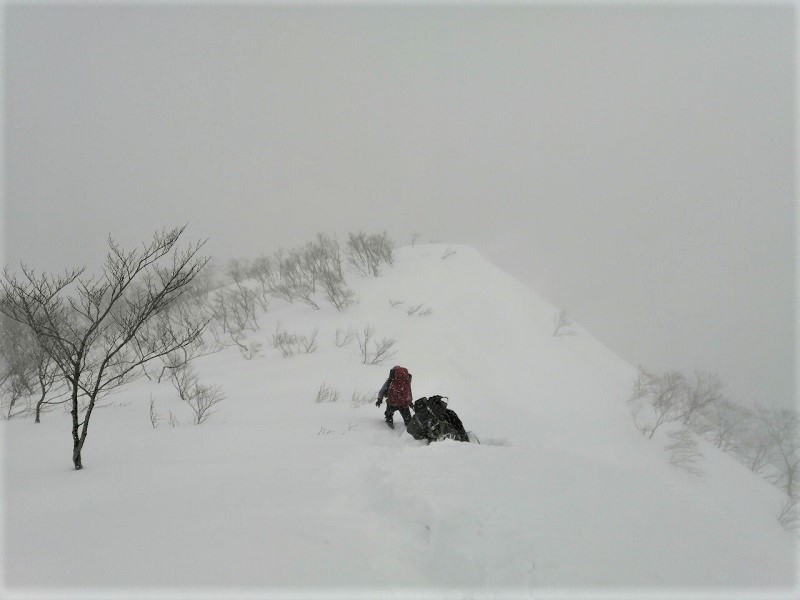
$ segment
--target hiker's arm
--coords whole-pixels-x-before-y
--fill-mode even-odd
[[[378,395],[378,400],[383,400],[388,394],[388,389],[391,381],[391,377],[389,377],[383,385]]]

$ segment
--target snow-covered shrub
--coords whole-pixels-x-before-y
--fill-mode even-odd
[[[555,337],[566,336],[573,336],[578,334],[570,328],[573,324],[572,320],[569,318],[564,310],[558,310],[555,316],[555,327],[552,335]]]
[[[657,376],[640,367],[635,381],[632,395],[629,400],[637,427],[642,433],[652,439],[655,432],[662,424],[675,420],[676,410],[685,386],[685,379],[679,372],[671,371],[661,376]],[[639,422],[639,418],[644,419],[644,423]]]
[[[793,497],[787,497],[787,501],[782,508],[781,512],[778,517],[778,521],[783,527],[789,531],[800,531],[800,498],[795,496]]]
[[[219,411],[212,408],[226,399],[219,385],[212,386],[199,383],[197,375],[187,364],[171,374],[171,381],[179,395],[180,399],[186,403],[191,408],[194,415],[194,423],[199,425],[203,423],[213,414]]]
[[[259,328],[256,310],[257,305],[255,292],[243,285],[238,284],[234,287],[227,288],[217,291],[211,304],[216,319],[221,325],[224,331],[228,333],[233,337],[245,331],[257,331]]]
[[[393,351],[396,340],[392,338],[374,339],[375,331],[374,327],[368,324],[364,328],[362,332],[357,335],[358,342],[363,364],[376,365],[391,358],[397,353]]]
[[[355,389],[352,394],[351,403],[351,408],[358,408],[367,404],[371,404],[376,401],[377,395],[377,391],[373,391],[361,392]]]
[[[788,409],[768,409],[761,407],[757,407],[756,412],[766,439],[769,443],[769,463],[774,467],[775,472],[771,478],[774,485],[783,489],[790,498],[800,495],[800,421],[796,410]]]
[[[317,338],[319,332],[318,328],[313,330],[309,335],[302,335],[286,331],[280,329],[280,324],[278,324],[272,338],[273,347],[280,350],[284,359],[299,353],[304,353],[309,354],[314,352],[318,349]]]
[[[697,465],[704,459],[703,455],[699,448],[697,441],[687,427],[681,427],[681,428],[668,434],[672,442],[664,448],[670,452],[670,464],[680,468],[694,475],[702,475],[703,471]]]
[[[259,342],[251,342],[243,341],[237,345],[241,354],[246,360],[250,360],[257,356],[263,347],[263,344]]]
[[[316,396],[315,403],[332,402],[337,402],[340,396],[338,391],[328,386],[326,382],[323,382],[320,387],[318,391]]]
[[[355,294],[353,291],[347,288],[341,273],[333,270],[324,270],[321,275],[321,283],[326,298],[330,304],[340,312],[352,304],[354,300]]]
[[[434,311],[431,307],[424,304],[417,304],[406,309],[407,316],[412,316],[421,317],[430,315]]]
[[[394,245],[387,233],[368,235],[360,231],[356,233],[349,233],[346,250],[348,264],[354,272],[363,276],[372,276],[376,277],[380,275],[380,268],[382,264],[393,266],[394,256]]]
[[[345,346],[355,340],[357,336],[357,332],[352,328],[348,327],[347,331],[337,328],[335,335],[335,345],[340,348]]]
[[[151,394],[150,401],[150,408],[149,415],[151,424],[154,429],[157,428],[160,417],[155,409],[155,399]]]
[[[664,423],[677,422],[699,434],[704,434],[710,431],[716,430],[720,446],[731,435],[732,431],[726,433],[724,429],[730,425],[719,419],[726,418],[734,418],[733,413],[714,415],[712,409],[725,412],[726,402],[722,394],[723,384],[717,375],[696,371],[691,379],[687,379],[681,372],[671,371],[659,376],[651,373],[640,367],[634,385],[633,393],[629,401],[634,411],[635,416],[641,414],[648,422],[637,427],[651,438],[658,427]]]
[[[29,402],[22,406],[18,405],[19,401],[34,393],[37,355],[41,354],[40,345],[31,329],[3,314],[0,314],[0,397],[2,397],[2,419],[10,419],[30,411]]]

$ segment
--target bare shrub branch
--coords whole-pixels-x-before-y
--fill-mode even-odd
[[[210,416],[219,410],[211,410],[225,398],[220,386],[200,384],[197,376],[191,368],[187,365],[173,372],[171,376],[171,381],[179,395],[180,399],[190,406],[194,415],[194,423],[198,425],[204,423]]]
[[[347,345],[357,338],[357,333],[353,328],[348,327],[346,331],[340,330],[342,329],[337,329],[335,333],[335,345],[340,348]]]
[[[412,316],[421,317],[429,315],[433,312],[431,307],[427,306],[424,304],[418,304],[410,307],[406,310],[407,315],[411,317]]]
[[[314,352],[318,349],[317,340],[319,329],[315,328],[312,333],[306,336],[297,336],[300,348],[304,353],[309,354]]]
[[[309,354],[315,352],[318,348],[317,340],[319,329],[315,328],[309,335],[300,335],[296,333],[292,333],[281,329],[280,323],[277,323],[275,332],[272,337],[273,347],[281,351],[283,357],[287,358],[299,353],[304,353]]]
[[[367,324],[361,333],[357,334],[357,338],[362,359],[362,364],[376,365],[395,356],[396,352],[392,351],[397,340],[390,338],[383,338],[380,340],[374,340],[375,331],[374,326]]]
[[[160,418],[155,408],[155,399],[151,393],[150,400],[150,408],[149,415],[151,424],[154,429],[157,428]]]
[[[337,402],[340,396],[338,391],[328,386],[326,382],[323,382],[320,387],[318,391],[316,396],[315,403],[332,402],[330,403]]]
[[[354,390],[352,394],[351,401],[351,407],[355,409],[368,404],[373,404],[377,397],[378,392],[374,390],[372,391],[362,392]]]

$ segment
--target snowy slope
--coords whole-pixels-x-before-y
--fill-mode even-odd
[[[552,337],[555,308],[465,246],[426,245],[399,249],[395,266],[376,279],[348,277],[359,302],[341,314],[325,303],[320,311],[276,301],[260,321],[263,352],[248,362],[234,348],[196,361],[201,382],[220,384],[228,397],[204,426],[190,426],[189,412],[170,385],[140,380],[112,398],[95,415],[84,453],[84,471],[71,471],[68,414],[45,414],[42,425],[19,421],[0,424],[5,444],[3,552],[7,596],[128,597],[598,597],[795,597],[795,541],[775,521],[783,500],[780,493],[726,456],[704,446],[706,476],[699,479],[671,466],[662,440],[647,440],[636,431],[625,403],[636,371],[575,325],[578,335]],[[439,443],[428,446],[382,424],[382,410],[371,404],[351,406],[352,392],[377,392],[392,364],[406,365],[413,374],[414,397],[441,393],[483,444]],[[356,342],[340,349],[334,344],[335,330],[368,325],[397,341],[398,356],[383,365],[362,365]],[[303,335],[319,327],[319,351],[285,358],[269,342],[276,325]],[[182,425],[152,428],[148,416],[151,393],[163,418],[172,410]],[[323,381],[341,393],[338,403],[314,403],[316,393]],[[420,303],[433,309],[428,316],[409,317],[404,309]],[[393,308],[388,299],[405,301]]]

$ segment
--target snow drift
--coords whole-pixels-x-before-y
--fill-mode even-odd
[[[0,423],[5,446],[3,561],[6,596],[123,597],[597,597],[677,597],[694,594],[748,597],[796,593],[795,540],[775,521],[783,501],[781,493],[714,448],[703,445],[705,477],[695,477],[671,465],[662,439],[647,440],[634,427],[626,403],[636,371],[576,325],[574,335],[553,337],[555,308],[465,246],[423,245],[398,249],[395,266],[376,278],[348,277],[359,301],[343,313],[274,301],[252,338],[264,343],[259,356],[247,361],[233,348],[195,361],[202,382],[220,385],[228,397],[205,425],[191,426],[189,411],[169,384],[141,380],[108,399],[96,415],[84,451],[84,471],[71,470],[68,415],[58,411],[44,415],[42,424],[18,421]],[[401,432],[387,430],[374,403],[351,403],[352,394],[375,394],[393,364],[404,364],[413,374],[413,397],[442,393],[482,444],[445,441],[428,446]],[[379,365],[363,365],[356,342],[337,348],[335,331],[362,330],[369,323],[380,337],[397,338],[396,357]],[[269,341],[277,326],[303,335],[319,328],[317,352],[283,358]],[[172,411],[181,424],[152,427],[148,415],[151,394],[162,418]],[[340,393],[337,402],[314,402],[322,383]],[[425,308],[410,316],[407,309],[420,305]]]

